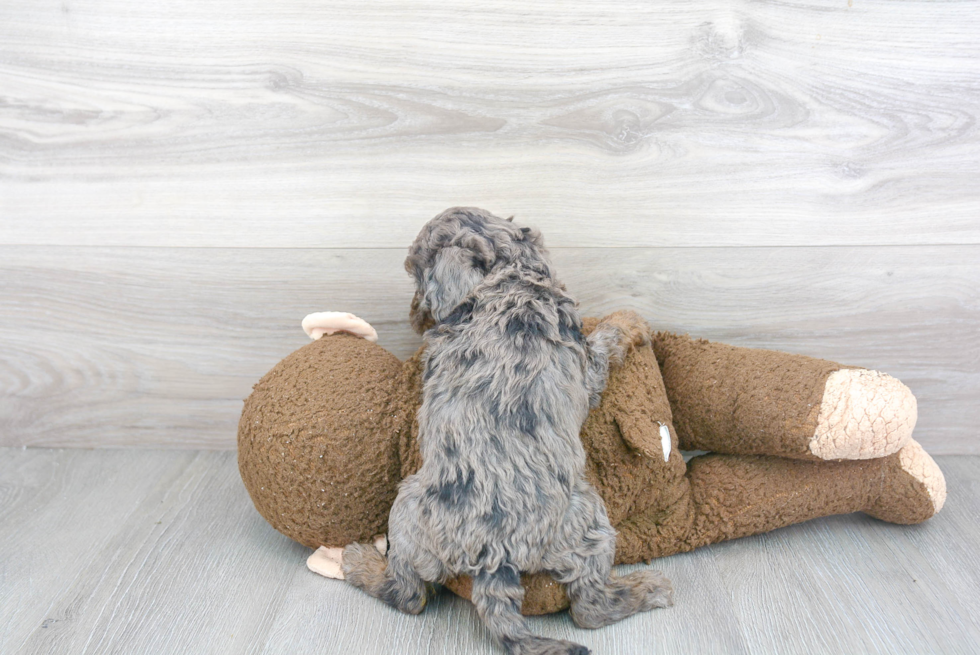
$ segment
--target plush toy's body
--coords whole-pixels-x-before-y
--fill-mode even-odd
[[[903,384],[882,374],[796,355],[728,346],[660,332],[649,346],[636,349],[611,376],[600,405],[590,413],[581,434],[587,457],[587,477],[604,499],[610,520],[618,532],[616,563],[639,562],[828,515],[861,511],[894,523],[918,523],[938,512],[945,498],[945,484],[936,463],[910,438],[915,421],[915,399]],[[421,397],[420,354],[403,363],[379,346],[348,333],[321,338],[285,358],[257,384],[244,409],[239,428],[239,463],[242,477],[258,510],[276,529],[307,546],[339,548],[386,533],[388,514],[400,481],[420,467],[415,418]],[[555,612],[568,605],[562,588],[545,575],[525,577],[524,614]],[[468,596],[469,579],[459,578],[446,582],[455,592]],[[680,450],[713,451],[685,462]],[[585,319],[586,332],[596,325],[595,319]]]

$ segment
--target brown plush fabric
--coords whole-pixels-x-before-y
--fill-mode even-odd
[[[842,367],[836,364],[788,354],[738,348],[660,332],[651,347],[636,349],[612,375],[600,406],[590,413],[581,435],[587,456],[587,476],[605,500],[612,524],[618,531],[616,563],[645,561],[723,540],[762,532],[809,519],[843,512],[864,511],[891,522],[910,523],[927,519],[937,511],[925,486],[901,467],[898,455],[859,461],[805,461],[827,375]],[[400,480],[420,467],[415,414],[421,402],[421,351],[403,364],[379,346],[345,334],[321,338],[293,353],[262,378],[246,402],[239,428],[239,464],[243,480],[259,512],[279,531],[308,546],[342,546],[355,541],[365,542],[386,531],[388,514]],[[524,614],[552,613],[569,605],[562,587],[545,574],[523,577],[527,590],[523,607]],[[669,426],[672,444],[668,461],[664,462],[659,425]],[[703,455],[685,465],[679,448],[731,453]],[[446,585],[467,597],[470,581],[462,577]],[[586,332],[594,327],[597,319],[585,319]],[[752,455],[777,453],[798,459]]]
[[[835,371],[845,368],[834,362],[769,350],[741,348],[661,331],[654,336],[654,346],[674,413],[674,423],[683,450],[702,450],[732,454],[778,456],[812,460],[819,459],[810,452],[809,443],[814,434],[827,378]]]
[[[858,460],[842,462],[812,462],[757,456],[738,456],[714,454],[694,458],[688,464],[695,518],[691,533],[680,543],[661,549],[663,555],[689,550],[707,544],[763,532],[823,516],[860,511],[872,505],[881,487],[882,460]]]
[[[402,479],[415,473],[421,467],[422,461],[418,443],[418,424],[416,418],[417,413],[422,401],[422,356],[425,348],[420,348],[415,354],[404,363],[402,373],[402,387],[401,400],[405,405],[410,421],[410,429],[403,431],[400,435],[398,447],[401,464],[401,475]]]
[[[534,575],[521,575],[521,582],[525,589],[525,594],[521,609],[522,614],[529,616],[549,614],[568,608],[570,603],[563,586],[555,581],[549,576],[542,574]],[[470,599],[472,590],[472,579],[466,575],[446,581],[445,586],[454,593],[466,599]]]
[[[945,500],[945,483],[937,466],[932,472],[918,471],[925,474],[926,479],[932,478],[935,487],[930,490],[925,481],[912,475],[902,465],[903,456],[912,450],[910,465],[915,468],[916,450],[925,459],[930,459],[918,444],[912,444],[896,454],[876,460],[882,462],[881,485],[875,494],[875,500],[862,510],[874,517],[887,522],[909,525],[923,522],[936,514]],[[933,497],[934,491],[939,497]]]
[[[310,343],[285,358],[257,383],[247,401],[239,424],[238,457],[241,476],[259,513],[282,533],[307,546],[342,546],[355,541],[367,541],[387,529],[387,516],[401,478],[397,448],[399,436],[409,431],[411,417],[400,393],[402,363],[384,349],[354,336],[338,335]]]

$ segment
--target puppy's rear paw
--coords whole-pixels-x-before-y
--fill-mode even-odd
[[[624,576],[638,594],[642,594],[643,598],[639,611],[646,611],[651,609],[668,607],[673,605],[673,589],[672,584],[660,571],[644,570],[639,570]]]
[[[517,641],[504,640],[504,647],[509,655],[590,655],[591,651],[584,646],[565,640],[557,640],[534,636],[530,636]]]
[[[344,578],[351,584],[359,588],[371,591],[375,589],[382,581],[387,563],[376,547],[367,544],[353,543],[344,548],[342,556],[342,565]]]

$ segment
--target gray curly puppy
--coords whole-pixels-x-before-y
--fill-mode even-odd
[[[430,221],[412,244],[405,266],[418,285],[410,314],[413,325],[427,343],[422,402],[418,417],[421,470],[403,481],[389,516],[389,548],[387,560],[371,545],[352,544],[343,551],[343,570],[347,581],[405,612],[420,613],[426,602],[427,584],[463,574],[473,578],[472,599],[485,624],[510,654],[586,654],[585,646],[531,635],[520,611],[523,595],[519,573],[546,571],[566,586],[572,619],[581,627],[598,628],[639,612],[671,605],[672,587],[660,572],[641,570],[620,578],[611,575],[616,539],[601,498],[584,477],[585,455],[579,434],[590,407],[597,404],[606,384],[610,364],[621,362],[627,349],[648,339],[649,328],[638,315],[623,311],[604,321],[585,339],[575,302],[553,276],[539,233],[475,208],[451,208]]]

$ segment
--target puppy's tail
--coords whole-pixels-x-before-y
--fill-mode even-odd
[[[503,646],[509,655],[589,655],[591,651],[585,647],[568,641],[543,638],[531,634],[520,611],[524,593],[519,574],[513,566],[506,565],[491,573],[482,572],[473,578],[472,600],[479,614],[492,634]]]

